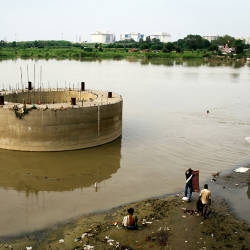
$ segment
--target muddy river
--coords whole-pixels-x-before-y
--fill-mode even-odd
[[[81,81],[85,81],[88,89],[108,90],[120,93],[123,97],[123,133],[122,138],[105,145],[89,149],[65,152],[39,153],[0,150],[0,236],[15,235],[36,230],[44,229],[54,224],[62,222],[86,213],[107,209],[125,203],[153,196],[181,191],[184,185],[184,171],[189,167],[200,170],[201,183],[207,180],[211,173],[245,165],[250,162],[250,142],[245,138],[250,137],[250,67],[210,66],[197,63],[143,63],[139,61],[117,61],[109,60],[88,62],[44,60],[36,61],[26,60],[8,61],[0,61],[0,89],[21,86],[20,67],[23,73],[23,82],[27,82],[27,64],[29,72],[29,79],[33,81],[35,63],[35,85],[39,86],[41,80],[43,87],[77,87]],[[93,186],[97,182],[97,189]]]

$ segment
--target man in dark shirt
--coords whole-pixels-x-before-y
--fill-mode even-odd
[[[193,171],[190,167],[188,170],[186,170],[185,174],[186,178],[185,193],[185,197],[187,197],[188,189],[189,189],[188,203],[189,202],[191,201],[192,191],[192,179],[194,175],[193,176]]]

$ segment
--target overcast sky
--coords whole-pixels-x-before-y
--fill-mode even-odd
[[[221,35],[228,34],[241,37],[250,37],[250,0],[152,0],[39,0],[0,0],[0,40],[16,41],[33,40],[62,39],[74,41],[79,40],[90,40],[90,34],[98,30],[108,30],[116,34],[118,39],[120,33],[130,31],[140,32],[146,35],[162,31],[170,33],[173,41],[188,34],[213,35]]]

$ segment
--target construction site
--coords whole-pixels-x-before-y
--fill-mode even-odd
[[[32,89],[32,82],[28,82],[27,89],[7,90],[0,91],[0,148],[12,150],[31,151],[56,151],[73,150],[91,147],[101,145],[112,141],[121,136],[122,132],[122,107],[123,101],[121,95],[111,92],[90,90],[85,89],[85,82],[82,81],[80,89],[41,89]]]

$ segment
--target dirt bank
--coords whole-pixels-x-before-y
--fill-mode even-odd
[[[84,216],[76,221],[47,232],[47,234],[26,236],[20,239],[13,239],[7,242],[1,241],[0,249],[26,249],[26,246],[32,246],[32,249],[88,249],[85,245],[94,246],[94,249],[196,249],[247,249],[250,245],[250,226],[232,215],[228,206],[222,199],[213,204],[211,213],[209,219],[204,220],[196,214],[191,215],[185,212],[184,208],[190,209],[194,209],[195,205],[195,199],[190,203],[184,203],[178,196],[159,199],[151,199],[123,206],[105,213]],[[128,207],[134,207],[139,220],[139,230],[135,231],[129,231],[121,227],[121,221]],[[142,219],[146,219],[147,222],[145,226],[142,225]],[[84,234],[83,238],[80,237]]]
[[[233,208],[238,199],[224,199],[232,196],[233,189],[237,189],[239,193],[250,185],[250,170],[246,173],[236,173],[232,171],[229,174],[212,177],[208,187],[212,189],[213,201],[209,218],[205,220],[194,212],[198,195],[194,193],[192,202],[188,203],[181,200],[182,193],[163,198],[150,199],[133,203],[119,207],[103,213],[87,215],[65,225],[58,226],[52,229],[42,232],[29,234],[18,238],[0,241],[0,249],[31,249],[26,247],[32,246],[32,249],[62,249],[60,250],[76,249],[178,249],[250,249],[250,224],[245,221],[235,216]],[[129,207],[133,207],[139,219],[139,230],[133,231],[128,231],[121,226],[122,219]],[[247,218],[249,211],[249,207],[241,213],[243,219]],[[250,198],[245,194],[247,202]]]

